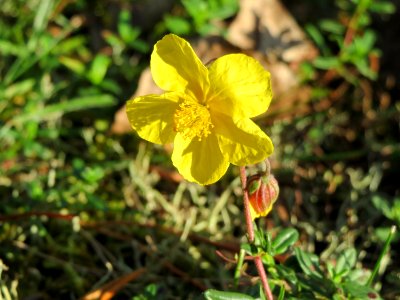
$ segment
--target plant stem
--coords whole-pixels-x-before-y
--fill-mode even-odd
[[[269,161],[267,157],[264,162],[265,162],[265,172],[266,176],[270,176],[271,170],[271,166]]]
[[[353,41],[359,26],[359,21],[361,16],[363,16],[368,8],[370,1],[368,0],[362,0],[360,1],[359,1],[355,11],[349,22],[347,30],[345,34],[343,45],[346,46],[350,45]]]
[[[384,245],[384,246],[380,254],[372,272],[368,280],[366,285],[369,286],[371,286],[375,277],[377,274],[378,273],[381,262],[384,256],[389,251],[390,245],[395,233],[396,233],[396,226],[392,226]]]
[[[254,242],[254,231],[250,210],[250,205],[248,193],[247,188],[247,182],[246,171],[245,167],[240,167],[240,176],[242,185],[243,195],[244,205],[244,209],[246,224],[247,231],[249,242],[252,243]]]
[[[237,288],[238,287],[240,275],[241,275],[241,271],[243,264],[245,255],[245,251],[244,249],[240,249],[239,256],[237,262],[237,264],[234,275],[234,284]]]
[[[263,288],[265,293],[268,300],[273,300],[273,296],[268,283],[268,280],[263,264],[260,256],[258,256],[254,258],[254,260],[255,264],[260,277]]]
[[[250,205],[248,193],[247,188],[247,180],[246,171],[245,167],[240,167],[240,176],[242,185],[244,205],[244,209],[248,239],[251,244],[253,244],[255,239],[254,238],[254,231],[253,224],[250,211]],[[262,285],[265,293],[266,298],[269,300],[273,300],[273,296],[269,286],[267,276],[260,256],[254,257],[254,262],[261,280]],[[268,163],[267,168],[269,168],[269,164]]]

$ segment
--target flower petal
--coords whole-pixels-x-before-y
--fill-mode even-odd
[[[228,157],[230,163],[241,166],[258,163],[272,154],[273,150],[273,144],[269,137],[250,119],[233,120],[228,116],[224,114],[216,112],[212,114],[213,118],[212,121],[215,127],[214,129],[219,141],[222,153]]]
[[[266,210],[260,213],[257,213],[254,208],[253,208],[251,204],[250,207],[250,212],[251,218],[253,221],[257,218],[264,217],[268,215],[272,209],[272,205]]]
[[[182,176],[189,181],[195,182],[204,185],[212,184],[220,179],[226,172],[229,166],[229,163],[226,157],[222,154],[218,144],[217,138],[213,133],[204,138],[200,141],[196,139],[191,140],[185,139],[178,133],[175,138],[174,143],[174,148],[172,156],[172,162]]]
[[[209,85],[208,76],[208,71],[197,56],[188,42],[181,38],[173,34],[167,35],[155,45],[151,58],[151,71],[154,80],[159,87],[167,91],[183,92],[191,95],[193,99],[196,99],[200,102],[204,102],[205,93],[208,89]]]
[[[270,74],[261,65],[258,61],[253,58],[243,54],[229,54],[221,57],[214,61],[209,68],[209,79],[211,83],[209,98],[207,103],[214,109],[227,114],[231,116],[235,119],[240,118],[250,118],[264,113],[268,108],[272,98],[272,93],[270,79]]]
[[[176,133],[173,128],[174,120],[173,120],[175,111],[179,107],[178,104],[179,96],[175,93],[166,93],[161,95],[149,95],[138,97],[128,101],[126,106],[126,110],[129,121],[133,129],[137,131],[140,137],[153,143],[160,144],[172,143]]]

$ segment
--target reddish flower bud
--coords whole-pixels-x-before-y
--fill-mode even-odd
[[[247,190],[249,195],[250,207],[251,216],[253,220],[259,217],[266,216],[271,210],[274,202],[277,200],[279,192],[279,186],[277,181],[274,176],[270,175],[269,176],[257,174],[250,177],[247,186]]]

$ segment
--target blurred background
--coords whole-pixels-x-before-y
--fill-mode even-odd
[[[316,256],[322,266],[335,261],[339,254],[351,250],[358,254],[355,266],[361,275],[374,267],[392,225],[400,226],[400,10],[400,1],[368,0],[241,0],[114,0],[110,1],[58,0],[0,0],[0,299],[197,299],[206,288],[229,289],[232,283],[235,264],[216,255],[216,250],[233,259],[243,241],[245,232],[238,168],[232,166],[219,183],[205,187],[185,182],[172,166],[170,159],[171,147],[152,145],[140,139],[130,128],[124,113],[124,103],[133,96],[157,92],[148,69],[153,44],[167,33],[175,33],[189,40],[204,63],[227,53],[243,52],[256,58],[271,72],[275,97],[268,112],[255,120],[272,138],[276,149],[271,159],[273,171],[280,184],[281,194],[270,217],[258,220],[259,226],[272,232],[289,227],[297,228],[300,236],[296,245]],[[381,259],[376,288],[384,299],[400,299],[400,253],[397,248],[399,237],[397,233],[393,238],[392,249]],[[243,290],[251,286],[251,279],[245,276]],[[109,298],[98,298],[102,291],[110,291]]]

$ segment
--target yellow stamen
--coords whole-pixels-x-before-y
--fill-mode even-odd
[[[179,106],[174,115],[174,121],[175,125],[174,130],[182,134],[185,138],[190,139],[197,137],[199,141],[203,138],[208,136],[211,132],[210,130],[213,126],[211,122],[210,114],[207,107],[193,101],[185,100]]]

